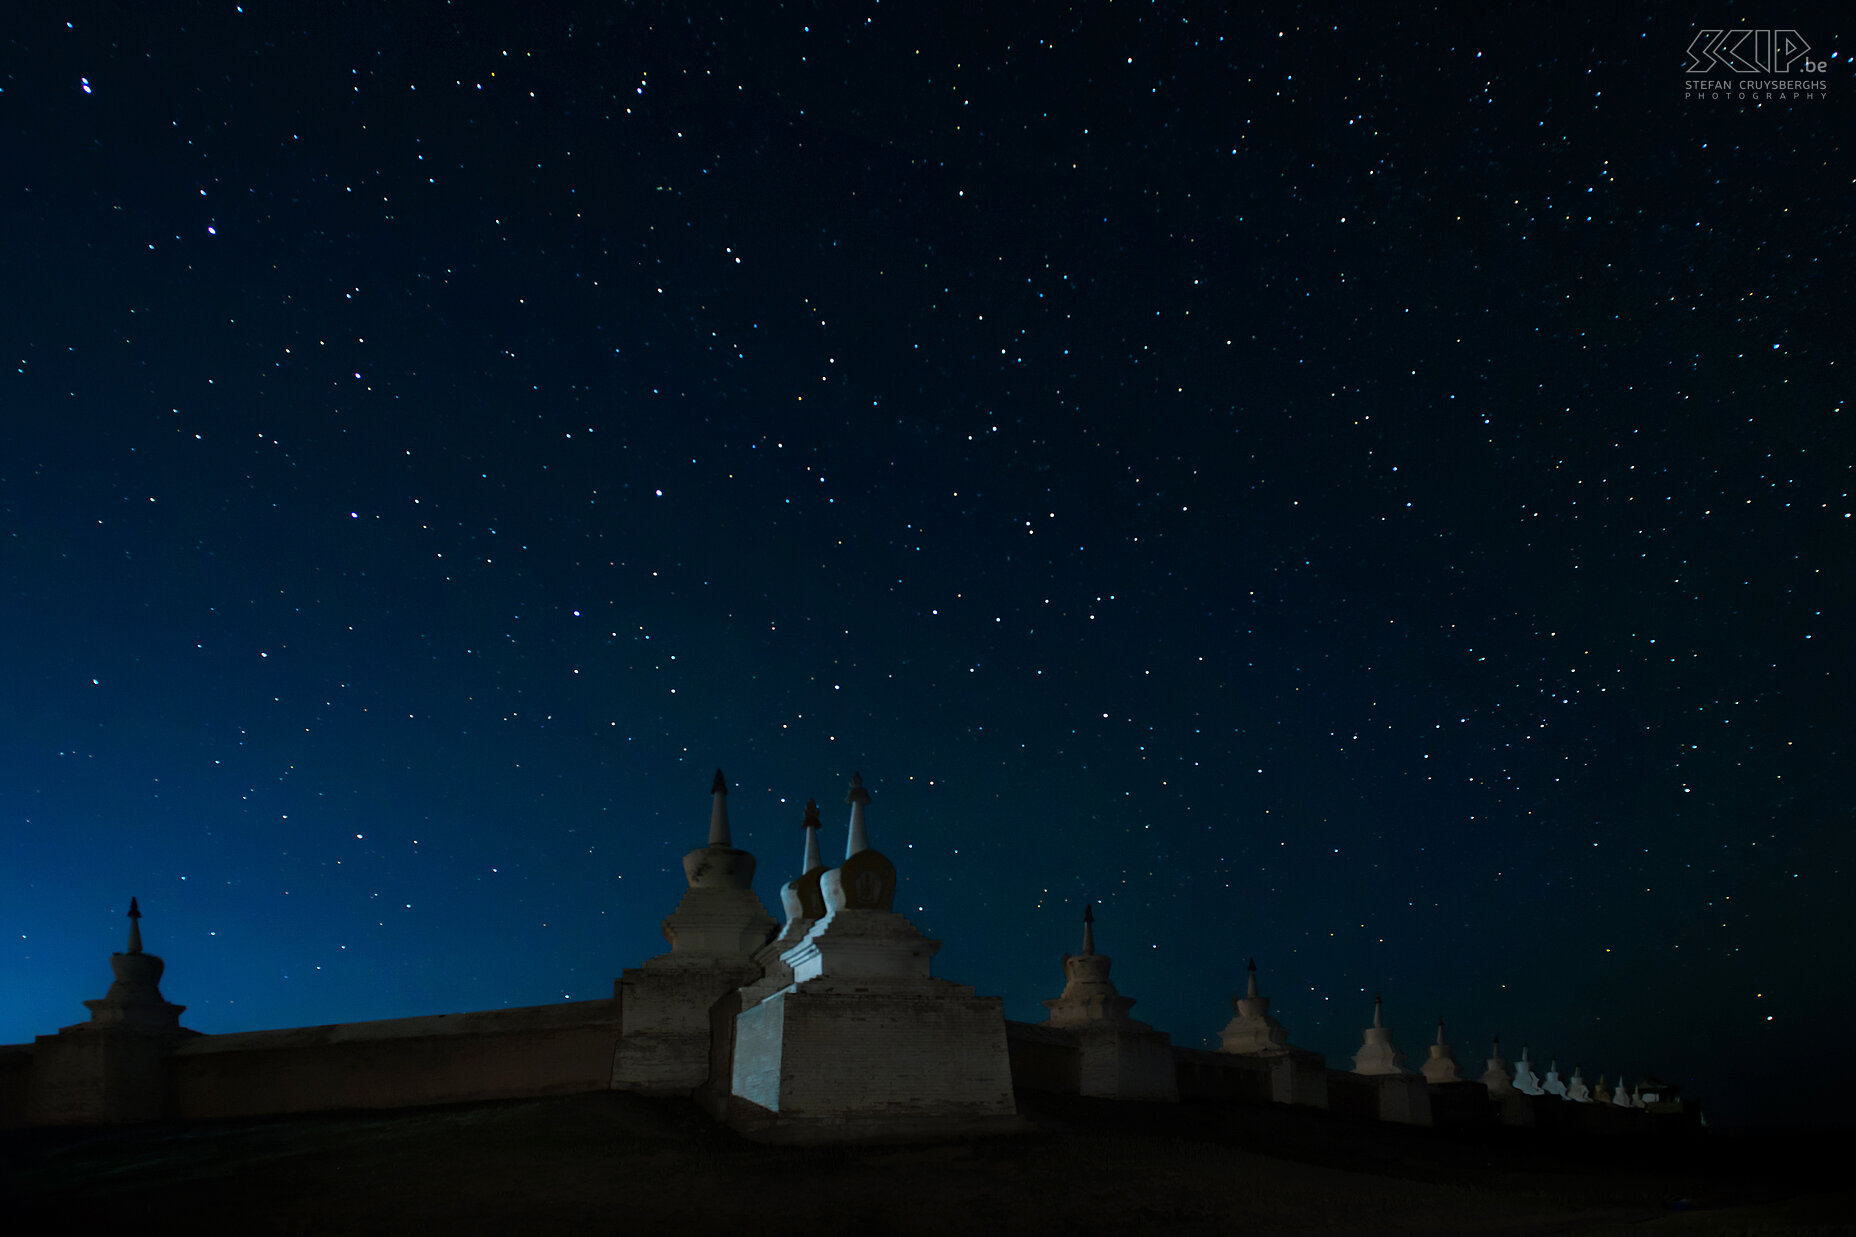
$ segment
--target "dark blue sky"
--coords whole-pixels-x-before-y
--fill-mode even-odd
[[[1179,1044],[1215,1044],[1250,954],[1294,1039],[1346,1063],[1379,991],[1410,1055],[1442,1013],[1466,1062],[1495,1034],[1595,1073],[1672,1077],[1722,1120],[1800,1119],[1792,1073],[1847,1021],[1851,804],[1847,785],[1852,436],[1847,422],[1850,78],[1833,26],[1799,27],[1830,86],[1814,98],[1685,99],[1685,50],[1706,22],[1520,9],[1487,24],[1286,7],[1260,20],[1187,5],[583,7],[518,18],[492,7],[65,6],[7,18],[0,116],[11,149],[0,183],[0,484],[4,1042],[56,1030],[103,991],[132,893],[188,1026],[214,1032],[609,996],[617,972],[658,952],[719,764],[766,902],[799,864],[801,804],[818,796],[841,848],[843,787],[861,769],[911,917],[946,942],[936,969],[1039,1019],[1089,899],[1123,991]]]

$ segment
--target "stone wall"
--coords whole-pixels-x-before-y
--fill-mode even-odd
[[[1271,1098],[1270,1063],[1264,1058],[1176,1047],[1174,1051],[1178,1092],[1181,1099],[1250,1104],[1269,1103]]]
[[[1080,1056],[1075,1037],[1064,1031],[1041,1025],[1008,1020],[1005,1024],[1012,1079],[1015,1088],[1064,1094],[1077,1094],[1080,1086]]]
[[[1327,1075],[1329,1110],[1337,1114],[1362,1119],[1428,1126],[1433,1124],[1429,1086],[1420,1075],[1361,1075],[1350,1071],[1330,1070]]]
[[[669,954],[640,968],[627,969],[614,986],[621,1019],[618,1050],[611,1062],[607,1082],[611,1089],[672,1094],[688,1092],[710,1078],[713,1036],[711,1009],[719,1001],[760,977],[760,968],[747,958],[700,958],[686,964]]]
[[[38,1038],[32,1048],[25,1107],[27,1122],[36,1125],[111,1124],[155,1120],[172,1114],[172,1085],[165,1063],[168,1051],[182,1038],[175,1034],[148,1034],[116,1027],[97,1028],[81,1023],[80,1028]]]
[[[29,1045],[0,1045],[0,1129],[14,1128],[28,1123],[27,1104],[34,1060],[33,1047]]]
[[[394,1020],[183,1038],[88,1030],[41,1037],[33,1044],[0,1046],[0,1127],[403,1107],[603,1090],[611,1086],[622,1037],[619,1001],[603,1000]],[[738,1000],[710,1010],[709,1036],[741,1036],[738,1045],[716,1038],[710,1110],[719,1117],[730,1111],[730,1078],[738,1096],[737,1128],[798,1124],[798,1140],[856,1137],[858,1124],[906,1135],[912,1114],[941,1113],[937,1121],[920,1121],[922,1135],[946,1133],[948,1112],[993,1118],[1010,1112],[1012,1088],[1087,1095],[1089,1067],[1083,1039],[1073,1030],[1002,1020],[999,1001],[950,984],[946,995],[926,1007],[895,992],[789,992],[733,1020]],[[1690,1129],[1696,1119],[1677,1105],[1670,1115],[1521,1095],[1492,1099],[1480,1083],[1428,1084],[1418,1077],[1367,1077],[1326,1069],[1314,1055],[1266,1058],[1174,1047],[1170,1060],[1181,1099],[1248,1105],[1294,1102],[1364,1119],[1469,1129],[1504,1123],[1578,1138]]]
[[[608,1088],[618,1036],[617,1002],[604,1000],[493,1011],[201,1037],[178,1046],[167,1060],[174,1117],[217,1117],[357,1108],[386,1108],[603,1090]]]

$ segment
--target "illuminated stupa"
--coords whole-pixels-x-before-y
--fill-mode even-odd
[[[872,798],[856,774],[846,799],[851,809],[845,861],[820,879],[825,914],[779,958],[792,978],[777,990],[749,1004],[755,986],[743,991],[743,1005],[734,1018],[727,1120],[749,1136],[775,1142],[820,1142],[985,1132],[1017,1127],[1001,999],[977,996],[972,988],[929,976],[931,961],[941,946],[892,909],[898,876],[892,862],[869,844],[866,810]]]

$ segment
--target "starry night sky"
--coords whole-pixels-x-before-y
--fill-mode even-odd
[[[1121,990],[1179,1044],[1215,1047],[1250,954],[1293,1039],[1347,1066],[1377,990],[1414,1065],[1440,1016],[1474,1074],[1497,1032],[1510,1054],[1679,1081],[1717,1122],[1809,1119],[1817,1087],[1852,1084],[1849,730],[1853,435],[1849,431],[1852,75],[1836,54],[1826,97],[1750,102],[1684,99],[1686,47],[1719,13],[1651,19],[1538,4],[1481,25],[1424,8],[1346,17],[1312,5],[1253,20],[1190,4],[562,6],[214,4],[22,6],[3,28],[0,290],[1,1042],[56,1031],[105,990],[132,894],[188,1027],[217,1032],[607,997],[617,973],[658,952],[719,764],[764,902],[799,867],[803,802],[818,797],[840,854],[851,772],[872,788],[871,838],[900,868],[899,908],[945,944],[935,969],[1039,1021],[1090,899]],[[1797,27],[1820,59],[1840,46],[1835,23],[1752,6],[1726,20]]]

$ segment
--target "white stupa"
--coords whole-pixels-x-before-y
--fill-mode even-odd
[[[822,860],[818,834],[822,826],[816,799],[809,799],[805,807],[802,825],[805,835],[801,874],[781,886],[781,900],[788,920],[774,944],[784,941],[796,943],[825,912],[821,881],[827,868]]]
[[[1573,1074],[1566,1087],[1565,1098],[1574,1102],[1585,1103],[1590,1103],[1593,1099],[1592,1093],[1583,1077],[1580,1066],[1575,1064]]]
[[[1501,1053],[1499,1035],[1493,1038],[1491,1055],[1486,1062],[1485,1070],[1480,1079],[1491,1097],[1498,1098],[1516,1093],[1516,1075]]]
[[[1383,1025],[1381,997],[1375,993],[1373,1025],[1364,1029],[1362,1047],[1354,1056],[1356,1074],[1376,1076],[1385,1075],[1408,1075],[1413,1072],[1405,1068],[1403,1055],[1397,1048],[1392,1039],[1392,1029]]]
[[[1545,1093],[1539,1080],[1533,1072],[1529,1056],[1529,1045],[1524,1043],[1520,1061],[1515,1066],[1513,1077],[1513,1086],[1516,1091],[1528,1095],[1539,1096]]]
[[[1435,1084],[1453,1083],[1463,1081],[1459,1068],[1454,1059],[1452,1047],[1445,1042],[1443,1018],[1439,1017],[1435,1041],[1429,1047],[1428,1059],[1420,1069],[1427,1082]]]
[[[1060,996],[1042,1002],[1050,1012],[1044,1026],[1071,1033],[1077,1051],[1078,1093],[1116,1098],[1173,1100],[1178,1098],[1176,1070],[1169,1036],[1128,1015],[1135,1000],[1121,995],[1109,976],[1112,959],[1095,951],[1093,905],[1086,905],[1083,916],[1082,953],[1064,956],[1062,963],[1066,984]]]
[[[687,890],[661,928],[672,949],[624,972],[614,987],[620,1005],[621,1037],[614,1059],[613,1088],[685,1092],[701,1084],[710,1074],[710,1008],[720,997],[760,977],[763,969],[754,956],[774,935],[776,924],[751,888],[756,865],[754,855],[732,846],[725,779],[718,768],[711,788],[712,802],[708,844],[683,856]]]
[[[1046,1024],[1058,1027],[1074,1027],[1100,1023],[1147,1025],[1133,1022],[1128,1013],[1136,1000],[1120,995],[1109,976],[1113,959],[1095,952],[1093,904],[1085,906],[1083,917],[1082,952],[1064,956],[1062,963],[1066,981],[1061,995],[1041,1002],[1050,1012]]]
[[[117,1028],[156,1032],[182,1032],[178,1017],[187,1007],[166,1002],[158,986],[165,969],[164,959],[144,951],[139,922],[142,917],[137,900],[132,897],[127,916],[130,922],[125,952],[111,954],[110,963],[114,979],[104,998],[83,1002],[91,1012],[91,1020],[78,1027]]]
[[[755,953],[755,960],[762,966],[763,976],[745,989],[745,1003],[752,1004],[791,982],[793,973],[782,958],[785,952],[800,943],[826,912],[822,881],[828,869],[822,860],[818,834],[822,826],[816,799],[809,799],[805,806],[802,824],[805,840],[800,874],[781,885],[780,895],[786,921],[774,939]]]
[[[1557,1070],[1557,1059],[1550,1059],[1549,1069],[1541,1083],[1542,1090],[1546,1093],[1562,1099],[1567,1098],[1567,1091],[1565,1082],[1560,1077]]]
[[[1221,1032],[1221,1051],[1237,1055],[1271,1057],[1284,1055],[1297,1051],[1289,1042],[1287,1029],[1270,1012],[1270,998],[1259,995],[1256,963],[1253,957],[1247,963],[1246,994],[1233,999],[1234,1016]]]
[[[846,800],[852,809],[845,861],[820,878],[825,914],[779,957],[791,981],[734,1014],[728,1121],[748,1136],[782,1143],[953,1136],[1018,1128],[1001,999],[977,996],[972,988],[930,976],[931,960],[941,946],[892,909],[897,880],[893,862],[869,845],[866,812],[872,798],[856,774]]]
[[[166,1001],[158,987],[166,966],[161,958],[144,950],[138,901],[131,899],[126,949],[109,956],[113,980],[104,997],[83,1002],[91,1012],[90,1020],[61,1028],[56,1034],[37,1036],[32,1050],[33,1067],[26,1089],[26,1108],[35,1122],[51,1124],[104,1124],[157,1119],[171,1114],[172,1095],[163,1060],[176,1045],[199,1034],[180,1025],[179,1017],[186,1007]]]

